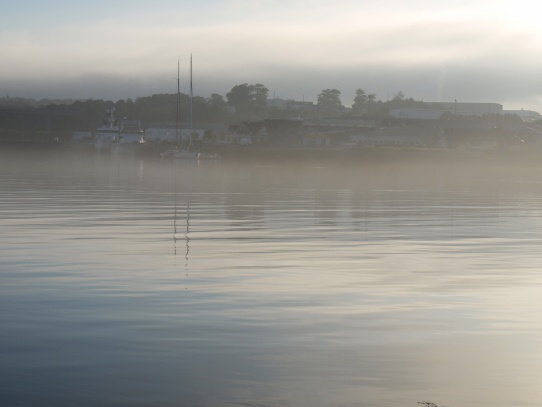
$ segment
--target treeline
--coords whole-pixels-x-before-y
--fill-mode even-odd
[[[140,120],[144,126],[153,123],[175,123],[177,115],[177,94],[157,94],[147,97],[141,97],[134,100],[130,99],[122,99],[115,102],[102,100],[66,101],[57,101],[53,103],[45,104],[28,99],[16,98],[3,98],[0,103],[0,137],[4,136],[30,135],[54,133],[59,134],[77,131],[93,131],[101,124],[108,109],[115,108],[116,115],[119,119],[124,117]],[[213,94],[210,98],[194,97],[192,103],[192,113],[199,121],[210,122],[228,123],[232,118],[225,101],[220,95]],[[180,120],[187,122],[190,117],[190,103],[188,95],[180,94],[179,101]]]
[[[7,96],[0,98],[0,138],[4,139],[35,134],[70,134],[74,131],[93,131],[101,124],[108,109],[115,108],[117,118],[139,119],[144,127],[158,123],[175,123],[177,111],[177,94],[156,94],[151,96],[133,99],[122,99],[115,102],[103,100],[57,100],[45,99],[39,100],[11,97]],[[367,117],[382,118],[386,117],[390,109],[405,107],[418,107],[431,108],[430,104],[406,97],[402,91],[396,92],[390,100],[381,101],[376,94],[359,88],[350,108],[345,107],[341,99],[341,92],[336,89],[323,89],[317,96],[317,104],[305,104],[303,109],[285,110],[274,107],[269,108],[267,104],[269,91],[263,84],[244,84],[235,85],[225,97],[214,93],[208,98],[197,96],[192,99],[192,114],[196,123],[214,123],[231,124],[236,122],[269,118],[290,118],[294,116],[309,120],[315,118],[328,116],[349,117]],[[179,98],[180,121],[187,123],[190,119],[190,96],[180,93]]]
[[[101,123],[106,110],[115,108],[117,117],[126,117],[139,120],[144,124],[172,122],[176,120],[177,94],[156,94],[151,96],[133,99],[122,99],[115,102],[97,99],[81,100],[59,100],[45,99],[37,100],[5,96],[0,98],[0,131],[7,129],[19,129],[24,126],[26,130],[93,130]],[[336,89],[324,89],[317,96],[317,104],[306,104],[304,109],[293,112],[267,106],[269,90],[262,84],[244,84],[235,85],[226,95],[226,99],[221,95],[213,93],[209,98],[194,96],[192,102],[192,113],[196,122],[219,123],[226,124],[237,121],[271,118],[290,118],[294,113],[306,117],[333,115],[377,115],[384,116],[389,109],[401,106],[411,106],[424,104],[411,98],[406,98],[402,92],[396,93],[391,101],[381,102],[375,94],[358,89],[350,110],[343,105],[340,91]],[[180,102],[180,120],[186,123],[190,118],[190,103],[189,96],[181,93],[179,98]]]
[[[74,131],[94,131],[103,122],[107,110],[114,108],[117,118],[125,117],[141,121],[144,127],[154,124],[175,124],[178,111],[180,121],[189,122],[191,113],[196,123],[218,123],[229,124],[241,120],[265,118],[268,90],[263,84],[242,84],[235,86],[227,93],[227,102],[222,95],[213,93],[209,98],[194,96],[191,103],[188,94],[159,94],[133,99],[122,99],[115,102],[97,99],[81,100],[55,100],[45,99],[39,100],[11,97],[7,96],[0,98],[0,137],[12,139],[14,137],[39,134],[62,133],[70,134]]]

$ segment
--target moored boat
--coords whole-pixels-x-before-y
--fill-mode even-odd
[[[195,150],[192,141],[192,136],[189,139],[188,145],[179,149],[177,146],[172,146],[167,150],[159,154],[163,158],[188,159],[198,159],[199,152]],[[178,62],[177,89],[177,98],[176,121],[176,142],[179,142],[180,105],[180,87],[179,64]],[[193,134],[192,105],[193,98],[192,83],[192,56],[190,62],[190,123],[191,133]]]
[[[221,158],[217,153],[213,154],[204,152],[200,152],[199,154],[198,152],[198,160],[216,160]]]
[[[174,158],[179,159],[198,159],[200,153],[196,151],[185,149],[184,150],[180,150],[174,154]]]
[[[115,109],[111,108],[106,111],[106,116],[103,121],[103,125],[97,129],[96,133],[94,147],[95,145],[95,151],[100,152],[109,152],[111,148],[111,144],[114,139],[119,136],[120,128],[118,127],[117,120],[114,115]]]
[[[141,128],[140,122],[133,120],[123,119],[121,123],[121,127],[117,136],[111,141],[111,154],[116,155],[134,155],[137,144],[144,144],[145,142],[144,132]]]
[[[164,151],[160,153],[160,157],[163,158],[174,158],[175,154],[179,152],[178,148],[175,146],[171,146],[169,149]]]

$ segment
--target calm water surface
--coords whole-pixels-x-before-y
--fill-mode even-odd
[[[352,163],[336,166],[329,163],[177,162],[57,152],[31,153],[2,151],[0,157],[0,406],[417,406],[418,401],[430,401],[448,406],[542,406],[542,169],[541,165],[503,166],[491,161],[471,165],[413,162]]]

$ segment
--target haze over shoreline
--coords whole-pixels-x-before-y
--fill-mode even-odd
[[[314,101],[321,89],[334,88],[341,90],[343,105],[351,106],[356,89],[362,88],[385,101],[401,90],[408,97],[429,102],[452,101],[498,103],[509,109],[542,110],[542,78],[539,74],[542,63],[538,53],[542,40],[542,33],[537,20],[539,3],[532,1],[521,2],[521,7],[507,2],[460,1],[450,5],[438,5],[425,0],[415,0],[407,5],[391,0],[374,4],[350,0],[330,4],[323,1],[294,1],[286,5],[276,0],[254,3],[245,0],[203,1],[193,4],[166,1],[150,4],[140,1],[95,2],[91,4],[50,2],[46,4],[34,0],[19,4],[6,5],[1,16],[0,51],[4,57],[0,78],[1,96],[59,99],[95,99],[116,100],[174,92],[177,61],[181,61],[182,91],[187,90],[189,54],[194,54],[194,94],[207,97],[212,93],[224,95],[239,83],[263,83],[269,90],[269,97]]]

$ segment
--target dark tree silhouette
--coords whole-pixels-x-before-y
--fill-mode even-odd
[[[326,109],[338,109],[343,107],[340,99],[341,93],[338,89],[323,89],[318,96],[318,105]]]

